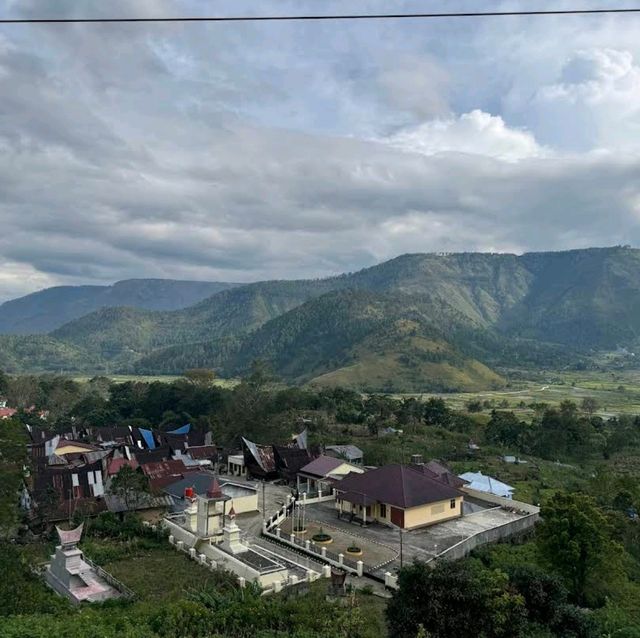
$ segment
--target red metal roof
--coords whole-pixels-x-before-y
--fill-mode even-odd
[[[151,462],[143,464],[140,466],[144,474],[151,479],[156,479],[163,478],[167,476],[179,476],[186,472],[187,468],[182,460],[167,460],[165,461]]]
[[[112,458],[109,463],[107,472],[109,476],[117,474],[121,468],[125,466],[125,465],[130,467],[134,470],[139,467],[138,463],[135,459],[117,458]]]
[[[194,460],[206,460],[214,458],[217,456],[217,451],[216,447],[212,445],[206,446],[200,446],[190,447],[186,449],[186,453]]]

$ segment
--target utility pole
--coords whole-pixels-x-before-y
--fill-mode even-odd
[[[403,564],[403,530],[400,526],[399,528],[400,538],[400,567],[402,570]]]

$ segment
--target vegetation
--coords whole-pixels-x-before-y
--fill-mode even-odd
[[[522,544],[485,547],[461,562],[440,564],[434,571],[408,565],[400,577],[401,590],[388,604],[387,629],[392,636],[500,636],[637,638],[640,634],[640,582],[640,525],[636,516],[640,505],[640,420],[634,414],[607,415],[601,395],[595,404],[570,402],[561,394],[552,402],[532,401],[521,408],[518,395],[477,394],[451,398],[364,394],[344,388],[290,388],[277,383],[268,367],[257,363],[235,387],[212,386],[210,373],[201,370],[168,382],[129,380],[114,382],[100,376],[80,383],[61,376],[0,377],[0,392],[22,410],[2,424],[2,518],[7,536],[25,542],[16,505],[22,478],[25,436],[21,423],[34,423],[32,407],[49,410],[48,426],[62,433],[71,425],[129,424],[170,429],[190,421],[199,430],[212,430],[216,443],[231,443],[239,432],[258,442],[280,442],[308,426],[311,443],[354,443],[364,450],[366,464],[407,461],[413,453],[447,462],[457,472],[481,470],[516,487],[515,498],[542,504],[542,520],[533,537]],[[83,550],[138,593],[137,601],[72,610],[43,586],[30,569],[47,555],[48,547],[5,543],[0,554],[0,566],[27,594],[18,605],[16,590],[5,584],[2,630],[8,636],[81,635],[89,630],[100,636],[216,636],[275,636],[384,636],[383,599],[362,593],[355,596],[355,606],[342,609],[325,602],[323,584],[314,585],[309,595],[259,597],[250,589],[240,593],[226,573],[211,572],[171,551],[162,535],[142,526],[135,516],[102,515],[87,522]],[[602,383],[614,394],[623,383],[625,396],[634,397],[633,378],[605,375],[590,378],[589,394]],[[518,455],[519,463],[505,463],[503,454]],[[575,387],[565,382],[568,396]]]
[[[151,285],[137,284],[139,304],[133,295],[130,307],[105,307],[88,305],[83,313],[62,304],[75,318],[39,340],[0,336],[1,365],[10,370],[116,370],[123,373],[180,374],[186,369],[201,368],[214,369],[226,376],[245,374],[254,358],[264,358],[286,381],[348,386],[356,389],[394,392],[472,390],[501,387],[503,379],[497,368],[506,365],[538,369],[545,367],[584,369],[599,365],[593,351],[614,350],[622,344],[633,350],[640,325],[634,309],[638,303],[640,252],[627,247],[516,255],[477,254],[433,255],[406,255],[357,273],[313,281],[273,281],[226,288],[188,308],[166,311],[160,302],[152,303]],[[634,360],[622,350],[615,366]],[[44,309],[53,292],[38,299]]]

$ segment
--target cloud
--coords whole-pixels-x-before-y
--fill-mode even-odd
[[[389,144],[398,148],[427,155],[451,152],[472,154],[495,158],[507,161],[513,161],[533,157],[542,157],[549,154],[549,150],[540,146],[533,135],[528,131],[509,128],[501,117],[492,115],[476,109],[457,118],[435,119],[412,128],[402,130],[386,139]]]
[[[454,250],[523,251],[640,242],[640,151],[635,131],[639,46],[633,29],[623,21],[565,21],[496,23],[379,23],[332,25],[174,25],[0,29],[0,299],[54,284],[105,283],[129,277],[164,277],[248,281],[270,278],[314,277],[357,269],[404,252]],[[128,15],[195,13],[201,8],[191,1],[148,0],[143,4],[119,0],[94,10]],[[50,14],[50,4],[33,0],[2,6],[4,13]],[[56,4],[56,14],[78,14],[87,9],[70,0]],[[313,3],[265,4],[274,11],[309,9]],[[222,1],[219,12],[250,11],[250,5]],[[326,10],[341,9],[340,3],[328,2]],[[372,0],[365,5],[372,10],[383,5]]]

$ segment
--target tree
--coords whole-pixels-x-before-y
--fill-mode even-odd
[[[185,371],[183,376],[191,383],[196,386],[204,388],[211,387],[216,377],[214,370],[203,368],[193,368]]]
[[[431,397],[425,402],[424,409],[424,420],[427,425],[439,425],[445,427],[450,423],[451,417],[451,412],[446,403],[442,398]]]
[[[582,411],[587,413],[590,417],[600,408],[599,404],[595,398],[591,397],[585,397],[582,401],[581,406]]]
[[[128,465],[124,465],[112,479],[109,488],[109,492],[124,502],[125,506],[127,510],[134,510],[149,492],[149,485],[145,476],[141,473],[133,469]]]
[[[471,413],[476,413],[481,412],[483,408],[483,403],[479,400],[475,399],[467,402],[466,407],[467,411]]]
[[[518,446],[520,442],[520,438],[526,426],[517,418],[513,412],[500,411],[492,410],[491,417],[486,429],[486,437],[489,441],[506,446]]]
[[[521,636],[526,612],[522,596],[509,590],[507,577],[503,573],[486,569],[474,561],[464,560],[456,562],[444,561],[432,569],[418,562],[401,570],[399,574],[399,587],[389,603],[386,613],[390,637],[417,636],[421,626],[426,635],[441,638],[474,638],[478,636],[513,637]]]
[[[594,580],[604,581],[615,575],[620,563],[615,557],[616,551],[620,554],[623,550],[610,538],[608,522],[591,497],[585,495],[568,493],[557,493],[541,511],[542,521],[538,528],[537,537],[537,544],[550,568],[556,571],[563,579],[572,597],[573,601],[581,605],[591,601],[589,586]]]

